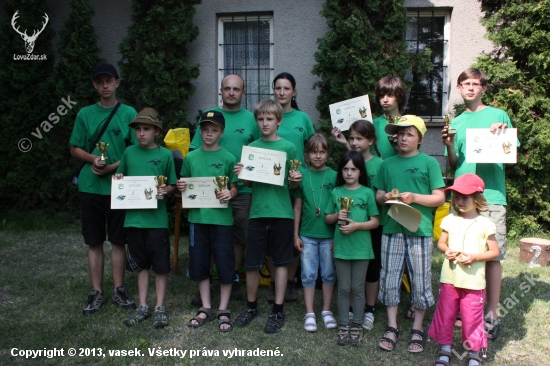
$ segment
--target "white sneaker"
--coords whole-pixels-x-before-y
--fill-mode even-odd
[[[364,318],[362,323],[362,327],[366,330],[372,330],[374,325],[374,314],[369,312],[365,312],[367,313],[364,313]]]

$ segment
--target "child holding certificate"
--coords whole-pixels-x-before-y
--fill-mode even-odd
[[[302,178],[300,171],[288,170],[291,160],[298,158],[294,144],[282,138],[277,134],[277,130],[282,121],[283,109],[278,102],[271,100],[263,100],[254,108],[254,115],[259,128],[262,134],[261,138],[248,145],[252,147],[280,151],[286,153],[286,170],[292,181],[287,181],[285,170],[278,173],[285,175],[283,185],[279,185],[243,180],[244,184],[252,187],[253,192],[248,230],[245,262],[247,291],[247,308],[235,319],[235,325],[242,327],[247,326],[258,315],[257,294],[260,272],[266,252],[271,255],[275,269],[272,274],[275,279],[275,301],[267,323],[264,329],[265,333],[275,333],[281,330],[285,321],[285,316],[283,312],[288,273],[287,266],[293,262],[293,247],[294,214],[288,187],[294,188],[298,186]],[[235,165],[235,173],[239,175],[244,166],[242,162]]]
[[[218,331],[227,332],[232,330],[231,311],[227,308],[231,292],[234,275],[233,224],[233,216],[230,202],[227,208],[191,208],[188,219],[190,223],[189,254],[189,274],[192,280],[198,283],[202,306],[197,313],[188,323],[188,327],[197,328],[218,317]],[[182,165],[181,176],[177,183],[177,188],[183,192],[189,187],[185,177],[214,177],[225,176],[229,178],[229,189],[225,188],[217,192],[218,200],[231,201],[238,195],[237,178],[233,171],[235,163],[235,157],[225,149],[219,145],[219,141],[224,132],[225,124],[225,119],[222,113],[215,110],[203,112],[200,122],[200,134],[202,138],[202,146],[186,155]],[[219,282],[221,283],[220,294],[220,304],[216,315],[213,311],[211,304],[210,285],[210,268],[212,256],[217,269]]]
[[[128,233],[127,270],[138,272],[138,289],[140,305],[134,314],[129,315],[124,322],[127,326],[133,326],[145,320],[151,316],[147,301],[150,269],[155,272],[156,291],[157,299],[154,311],[154,328],[162,328],[168,325],[168,317],[164,304],[164,300],[170,268],[170,244],[168,238],[168,216],[166,208],[166,200],[159,200],[157,209],[131,209],[127,210],[124,223]],[[135,134],[140,144],[127,147],[120,161],[115,179],[123,179],[123,176],[163,176],[167,178],[166,184],[160,184],[157,193],[161,195],[167,195],[175,191],[176,176],[173,157],[170,151],[156,144],[155,139],[161,131],[163,122],[158,119],[158,112],[152,108],[144,108],[128,126],[135,128]]]

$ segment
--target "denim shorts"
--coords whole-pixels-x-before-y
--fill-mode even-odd
[[[303,251],[300,255],[301,267],[301,278],[303,287],[308,288],[315,286],[318,275],[319,264],[320,265],[323,284],[328,285],[334,285],[336,281],[336,273],[335,262],[333,252],[330,248],[334,239],[330,238],[322,238],[324,239],[300,236],[304,246]]]

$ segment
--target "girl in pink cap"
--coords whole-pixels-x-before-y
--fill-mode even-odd
[[[480,350],[487,348],[487,338],[484,325],[485,281],[485,262],[498,257],[499,251],[495,236],[496,227],[490,220],[480,215],[481,211],[487,211],[487,203],[483,195],[485,185],[482,179],[474,174],[464,174],[456,179],[452,187],[445,189],[453,192],[452,205],[455,212],[444,218],[441,224],[442,233],[438,243],[438,248],[445,256],[440,279],[440,293],[435,314],[428,333],[433,339],[441,345],[435,365],[450,366],[454,323],[459,310],[462,318],[462,339],[464,348],[468,350],[468,366],[480,365],[482,361],[479,356]]]

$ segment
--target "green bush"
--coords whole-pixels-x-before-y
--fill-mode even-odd
[[[475,66],[487,73],[489,88],[485,96],[486,103],[505,110],[510,116],[514,125],[518,130],[518,137],[522,145],[518,150],[518,163],[507,167],[507,179],[508,223],[510,229],[518,232],[547,230],[550,226],[550,176],[547,169],[550,164],[550,62],[550,42],[548,36],[550,25],[550,0],[526,0],[522,2],[493,0],[481,0],[482,9],[486,14],[482,22],[486,27],[489,39],[496,45],[493,51],[478,58]]]

